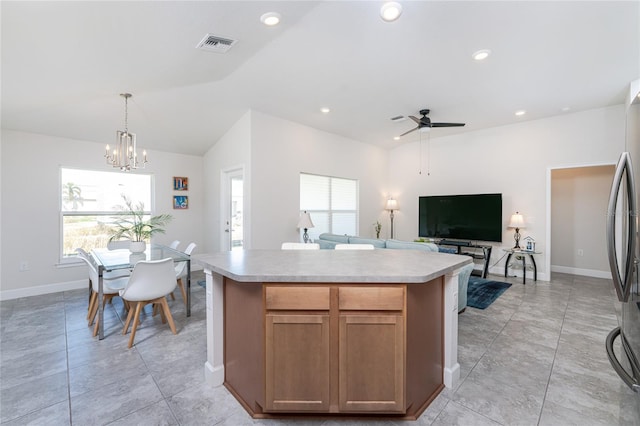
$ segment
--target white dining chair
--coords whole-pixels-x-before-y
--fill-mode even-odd
[[[85,249],[77,248],[78,257],[86,263],[89,269],[90,293],[89,306],[87,318],[89,326],[93,325],[98,309],[99,278],[99,274]],[[103,309],[107,302],[112,302],[112,298],[119,295],[119,291],[125,287],[129,278],[128,277],[114,276],[110,277],[108,271],[103,274]],[[99,330],[99,321],[97,321],[94,327],[93,336],[95,337]]]
[[[316,250],[320,249],[320,245],[317,243],[309,243],[289,242],[284,242],[286,243],[282,243],[281,248],[283,250]]]
[[[114,241],[108,241],[107,246],[108,250],[127,249],[129,249],[131,242],[130,240],[118,240]]]
[[[175,276],[177,283],[178,288],[179,286],[185,305],[187,302],[187,297],[185,288],[183,280],[186,276],[187,273],[186,268],[187,262],[179,262],[175,267]],[[184,253],[190,256],[197,246],[198,245],[192,242],[187,247],[184,252]]]
[[[177,249],[178,245],[179,247],[180,242],[179,240],[175,240],[169,244],[169,247],[173,249]]]
[[[338,244],[335,246],[335,250],[374,250],[374,246],[371,244]]]
[[[160,260],[152,261],[140,261],[136,264],[125,288],[119,292],[120,296],[130,304],[129,310],[122,334],[126,335],[133,318],[133,323],[127,348],[133,347],[136,331],[139,324],[141,311],[148,304],[154,304],[159,306],[163,324],[168,321],[173,334],[177,334],[176,328],[166,298],[176,287],[176,283],[172,257]]]

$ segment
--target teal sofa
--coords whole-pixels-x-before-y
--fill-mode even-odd
[[[414,242],[391,239],[384,240],[382,239],[364,238],[356,236],[343,235],[327,233],[322,233],[314,242],[319,244],[321,249],[334,249],[337,244],[372,244],[375,249],[399,249],[418,250],[432,252],[445,252],[450,253],[449,249],[441,250],[436,244],[430,243]],[[467,305],[467,293],[469,277],[474,268],[473,263],[463,266],[458,276],[458,312],[463,312]]]
[[[377,249],[409,249],[436,252],[440,251],[439,250],[437,245],[430,243],[425,243],[413,242],[391,239],[386,240],[382,239],[365,238],[356,236],[342,235],[327,233],[323,233],[313,242],[320,244],[320,249],[334,249],[336,244],[371,244]]]

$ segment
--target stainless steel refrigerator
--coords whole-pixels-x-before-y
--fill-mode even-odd
[[[631,83],[626,105],[626,123],[625,148],[620,157],[616,170],[609,200],[607,223],[607,248],[614,286],[621,305],[620,326],[611,331],[606,340],[606,350],[612,366],[621,378],[637,395],[636,410],[640,412],[640,304],[639,269],[640,250],[638,212],[638,189],[640,189],[640,106],[640,79]]]

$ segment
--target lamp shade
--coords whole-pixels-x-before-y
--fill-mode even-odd
[[[297,227],[298,228],[306,229],[315,227],[311,219],[310,215],[307,211],[303,211],[305,212],[301,213],[299,221]]]
[[[388,198],[385,208],[387,210],[392,210],[390,211],[397,210],[398,210],[398,204],[396,199],[390,198],[389,200]]]
[[[511,216],[510,221],[508,227],[511,228],[524,228],[525,226],[523,215],[519,214],[519,212],[517,212]]]

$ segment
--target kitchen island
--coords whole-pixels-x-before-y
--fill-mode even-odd
[[[329,250],[242,250],[193,256],[191,260],[203,266],[206,275],[207,341],[206,381],[214,385],[224,384],[249,413],[255,418],[298,416],[388,416],[404,419],[416,419],[445,386],[453,387],[460,376],[457,360],[457,320],[458,272],[461,267],[471,262],[470,257],[447,254],[407,250],[342,251]]]

